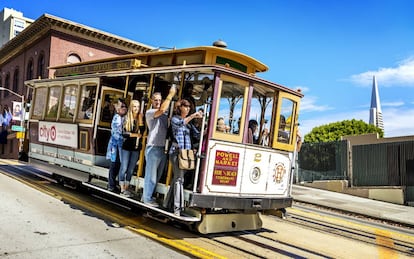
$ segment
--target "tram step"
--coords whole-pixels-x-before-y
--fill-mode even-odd
[[[184,213],[181,215],[175,215],[174,213],[164,210],[163,208],[155,207],[146,204],[136,199],[122,196],[121,195],[110,191],[105,188],[103,188],[94,184],[86,182],[81,183],[87,187],[113,196],[119,198],[123,199],[129,202],[144,208],[150,210],[153,215],[155,216],[158,214],[166,217],[181,221],[190,222],[197,222],[201,221],[201,217],[195,217],[187,215]]]

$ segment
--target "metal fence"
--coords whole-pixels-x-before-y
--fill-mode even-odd
[[[297,181],[302,182],[309,182],[317,180],[341,180],[348,179],[348,162],[347,141],[337,141],[339,142],[316,143],[303,143],[301,150],[298,155],[298,162],[299,168],[298,170]]]
[[[310,182],[320,180],[349,180],[352,186],[357,187],[384,186],[400,186],[404,187],[405,199],[408,203],[414,202],[414,141],[372,144],[366,145],[356,145],[352,147],[352,153],[348,148],[348,143],[345,139],[344,141],[323,143],[304,143],[298,155],[298,173],[296,177],[296,181],[301,182]],[[347,169],[352,167],[352,170]]]
[[[412,165],[414,158],[414,141],[410,141],[408,142],[382,143],[378,144],[352,146],[352,185],[357,186],[414,186],[414,169]]]

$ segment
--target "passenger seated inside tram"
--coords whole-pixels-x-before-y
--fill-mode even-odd
[[[269,135],[269,130],[268,128],[264,128],[262,131],[261,139],[261,143],[259,143],[263,146],[269,146],[269,139],[270,133]]]
[[[216,130],[220,132],[227,133],[229,132],[230,128],[228,125],[226,125],[223,117],[219,117],[217,121]]]
[[[287,143],[289,142],[289,133],[285,131],[286,124],[286,120],[284,115],[280,115],[280,120],[278,134],[278,142]]]
[[[93,90],[89,91],[89,93],[88,97],[84,97],[82,104],[81,112],[83,112],[84,113],[83,118],[86,119],[91,119],[93,115],[93,106],[95,102],[95,94],[96,96],[95,87]]]
[[[104,100],[104,104],[103,104],[101,121],[106,122],[111,122],[113,117],[115,113],[115,108],[113,104],[112,105],[112,100],[110,96],[111,95],[106,95]]]
[[[258,122],[255,120],[253,119],[249,121],[248,130],[248,143],[253,144],[258,144],[258,140],[255,134],[258,128]]]

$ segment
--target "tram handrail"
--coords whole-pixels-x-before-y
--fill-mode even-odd
[[[194,177],[193,192],[196,192],[197,189],[198,177],[200,169],[201,157],[201,153],[203,145],[204,139],[204,128],[205,128],[207,108],[208,102],[206,102],[203,108],[205,113],[203,115],[201,127],[199,144],[197,154],[196,167]]]

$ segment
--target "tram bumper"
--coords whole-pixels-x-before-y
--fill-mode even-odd
[[[292,197],[271,198],[261,197],[239,197],[223,196],[207,195],[203,194],[193,193],[190,198],[189,203],[189,207],[210,208],[219,208],[235,210],[261,210],[278,209],[282,208],[291,207],[293,201]]]

